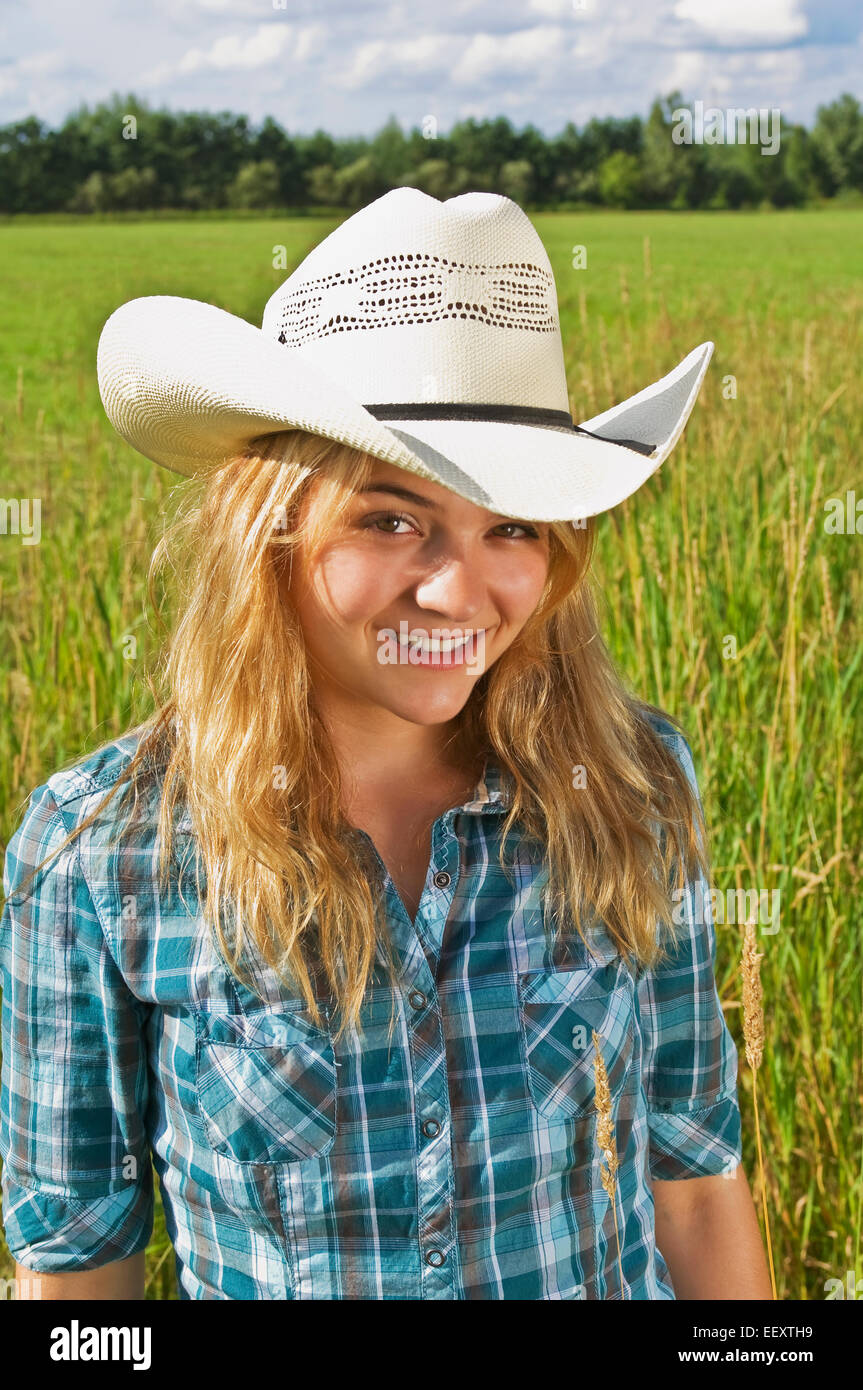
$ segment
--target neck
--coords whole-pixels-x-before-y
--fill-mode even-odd
[[[454,788],[464,791],[465,797],[471,793],[482,771],[484,757],[476,755],[465,760],[457,757],[459,722],[453,720],[437,725],[417,725],[380,708],[377,715],[373,709],[350,702],[334,704],[316,697],[317,712],[331,741],[343,780],[343,799],[348,807],[384,799],[434,798],[442,792],[447,794]]]

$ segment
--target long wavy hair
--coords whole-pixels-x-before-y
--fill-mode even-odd
[[[94,820],[123,785],[137,800],[137,781],[159,773],[159,872],[163,886],[170,872],[173,819],[178,804],[191,815],[196,842],[202,910],[229,968],[242,978],[254,953],[302,994],[311,1017],[321,1027],[321,981],[342,1017],[338,1033],[359,1023],[379,944],[393,981],[396,971],[385,925],[380,867],[341,810],[341,774],[332,744],[316,709],[303,633],[281,575],[299,545],[309,560],[342,527],[352,493],[369,480],[375,460],[363,452],[293,429],[255,441],[252,447],[199,477],[154,550],[148,578],[149,596],[156,610],[155,579],[170,564],[176,586],[176,618],[157,656],[158,696],[153,714],[133,731],[139,736],[134,756],[98,807],[64,840],[61,850]],[[570,922],[584,941],[591,917],[602,920],[621,954],[644,970],[663,960],[674,937],[672,895],[698,867],[707,874],[707,840],[701,808],[679,763],[649,722],[650,713],[677,720],[627,692],[599,633],[590,566],[596,537],[593,518],[582,528],[550,523],[548,578],[539,604],[510,647],[479,678],[457,720],[451,751],[465,768],[489,754],[511,779],[512,801],[501,831],[500,864],[507,874],[507,837],[517,823],[541,844],[544,853],[543,924],[552,939]],[[573,786],[572,765],[585,766],[585,786]]]

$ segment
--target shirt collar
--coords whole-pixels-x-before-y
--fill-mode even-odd
[[[485,762],[483,771],[470,799],[460,806],[451,809],[471,814],[482,814],[488,812],[502,812],[508,810],[512,803],[512,778],[504,773],[499,764],[489,756]],[[175,829],[183,833],[192,833],[192,820],[190,812],[184,807],[175,820]]]
[[[488,811],[506,811],[512,803],[512,778],[502,772],[500,765],[489,756],[485,762],[483,772],[474,790],[472,798],[457,809],[464,812],[478,814]]]

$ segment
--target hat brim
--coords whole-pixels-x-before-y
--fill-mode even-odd
[[[659,467],[677,441],[694,404],[713,349],[711,342],[701,344],[664,378],[583,424],[588,435],[564,428],[468,420],[379,420],[341,386],[297,352],[278,344],[250,323],[214,305],[174,296],[146,296],[124,303],[106,321],[98,344],[97,375],[104,408],[113,426],[138,452],[167,468],[187,476],[220,464],[260,436],[294,427],[343,443],[436,482],[489,511],[526,520],[577,520],[609,510],[637,490]],[[618,441],[626,439],[651,450],[645,454]]]

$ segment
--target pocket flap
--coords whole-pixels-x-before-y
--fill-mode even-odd
[[[593,1040],[594,1029],[598,1035],[612,1102],[618,1100],[630,1069],[634,1039],[634,1006],[631,974],[621,958],[598,968],[522,973],[518,979],[519,1011],[529,1092],[536,1109],[546,1118],[556,1120],[588,1117],[595,1111],[595,1072],[596,1050]]]
[[[213,1150],[241,1163],[278,1163],[322,1156],[333,1146],[336,1130],[337,1084],[336,1064],[330,1031],[318,1028],[298,1008],[250,1015],[202,1013],[196,1014],[196,1096],[208,1140]]]
[[[307,1038],[329,1040],[328,1028],[319,1029],[305,1012],[305,1004],[301,1001],[296,1006],[280,1004],[278,1012],[264,1011],[257,1014],[226,1014],[214,1013],[198,1014],[199,1029],[198,1034],[200,1041],[238,1047],[290,1046]],[[327,1010],[322,1004],[321,1008],[328,1024]]]
[[[617,958],[599,967],[580,967],[573,969],[544,970],[524,973],[519,977],[519,989],[523,1004],[538,1003],[563,1003],[605,997],[626,982],[624,976],[629,977],[621,957]]]

